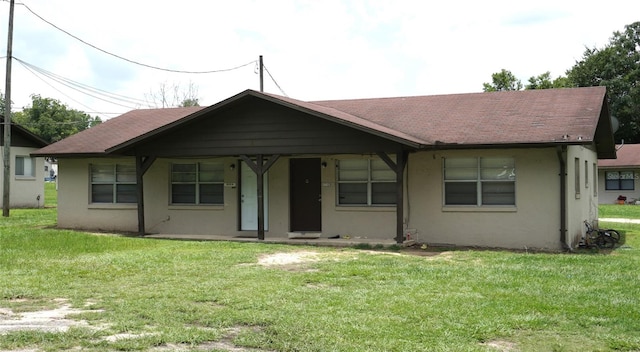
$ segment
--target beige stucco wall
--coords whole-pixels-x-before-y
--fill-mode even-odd
[[[466,151],[458,150],[414,153],[409,156],[405,181],[405,213],[403,226],[414,235],[419,242],[489,247],[561,249],[560,238],[560,184],[558,155],[555,148],[537,149],[499,149]],[[238,160],[230,157],[221,159],[225,164],[225,204],[218,206],[169,206],[169,167],[172,159],[157,159],[145,175],[145,219],[147,233],[186,233],[237,236],[252,233],[239,231]],[[492,207],[455,207],[443,205],[443,158],[462,156],[485,157],[494,156],[514,158],[516,167],[516,205]],[[60,159],[59,164],[59,198],[58,202],[59,226],[67,228],[89,228],[100,230],[137,231],[137,213],[135,204],[124,205],[116,204],[101,205],[89,204],[89,159]],[[395,207],[349,207],[336,205],[336,159],[370,157],[355,155],[335,155],[320,157],[328,166],[321,168],[322,192],[322,236],[347,235],[355,238],[390,239],[395,238],[396,220]],[[597,218],[597,198],[585,188],[578,199],[574,193],[574,157],[580,158],[580,164],[596,162],[595,153],[587,147],[572,146],[567,149],[567,202],[570,209],[568,216],[568,237],[572,239],[580,234],[583,219]],[[289,158],[281,157],[269,171],[269,228],[266,237],[285,237],[289,229]],[[117,161],[105,159],[100,162]]]
[[[569,244],[573,247],[578,243],[585,230],[584,219],[592,223],[598,219],[598,203],[597,180],[593,180],[593,171],[594,163],[597,168],[597,155],[593,148],[582,146],[569,146],[567,150],[567,204],[568,208],[567,229],[567,239]],[[579,181],[576,177],[576,171],[579,175]],[[579,166],[576,170],[576,159]],[[576,180],[580,183],[576,187]],[[587,172],[585,172],[585,166],[587,166]]]
[[[11,159],[10,168],[11,172],[10,187],[10,207],[15,208],[35,208],[44,206],[44,158],[35,158],[35,173],[34,177],[15,176],[15,160],[16,156],[24,156],[28,157],[30,153],[36,150],[36,148],[18,147],[11,147]],[[0,165],[4,165],[3,159],[4,153],[4,148],[0,146]],[[3,203],[3,196],[2,198],[3,187],[0,186],[0,207]],[[0,185],[4,183],[4,172],[0,172]]]
[[[522,149],[432,152],[417,154],[410,159],[409,174],[410,204],[408,227],[417,229],[419,241],[442,244],[473,245],[494,247],[559,249],[559,191],[558,160],[554,149]],[[443,206],[443,173],[442,168],[443,158],[464,156],[485,157],[514,157],[516,172],[516,206],[478,207]]]

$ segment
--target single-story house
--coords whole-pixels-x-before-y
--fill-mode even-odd
[[[307,102],[277,95],[247,90],[208,107],[134,110],[34,152],[32,156],[50,156],[58,159],[58,227],[133,232],[143,234],[208,234],[216,236],[270,238],[309,233],[323,237],[346,236],[367,239],[392,239],[401,244],[407,236],[427,244],[559,250],[574,247],[584,231],[583,220],[597,220],[597,160],[616,157],[605,87],[578,88]]]
[[[35,208],[44,206],[44,157],[31,157],[31,153],[49,144],[38,136],[29,131],[18,124],[12,123],[11,127],[10,146],[10,162],[9,203],[9,208]],[[4,118],[0,116],[0,157],[1,165],[5,166],[4,159],[5,152],[4,149]],[[0,205],[4,207],[4,187],[0,186]],[[0,172],[0,183],[4,186],[4,172]]]
[[[640,183],[638,179],[640,176],[640,144],[623,144],[616,147],[617,151],[617,159],[604,159],[598,161],[599,173],[598,198],[600,204],[614,204],[618,203],[629,204],[634,204],[640,200]]]

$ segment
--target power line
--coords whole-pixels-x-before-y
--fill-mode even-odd
[[[46,70],[17,58],[13,57],[22,64],[28,66],[46,76],[68,87],[76,90],[80,89],[88,91],[96,94],[100,94],[119,101],[136,105],[144,105],[149,103],[144,100],[130,97],[111,92],[90,86],[70,79]],[[78,89],[72,88],[77,87]]]
[[[75,39],[86,45],[91,47],[106,54],[131,63],[141,66],[162,71],[175,73],[196,74],[201,74],[218,73],[232,71],[252,64],[256,62],[256,60],[235,67],[222,69],[199,71],[178,70],[163,68],[143,63],[115,54],[100,48],[76,36],[45,19],[32,10],[24,3],[19,3],[23,6],[36,17],[58,30]]]
[[[265,70],[271,79],[280,91],[284,96],[288,97],[288,96],[280,86],[271,74],[265,65],[263,63],[263,66]]]
[[[49,75],[46,73],[40,72],[39,68],[26,63],[14,57],[17,61],[23,65],[26,69],[39,79],[61,94],[79,104],[90,110],[95,110],[76,100],[71,97],[52,85],[34,72],[34,70],[38,71],[41,74],[67,87],[89,96],[106,102],[112,104],[116,105],[130,109],[136,109],[136,107],[125,105],[111,101],[89,93],[83,92],[79,89],[72,86],[68,84],[64,83],[64,80],[58,79],[54,76]]]

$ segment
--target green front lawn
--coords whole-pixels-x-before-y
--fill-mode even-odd
[[[87,326],[76,326],[65,332],[20,331],[0,334],[0,350],[166,351],[175,350],[325,351],[640,351],[640,225],[613,226],[626,232],[626,245],[611,252],[562,254],[467,250],[422,252],[420,256],[406,253],[248,243],[167,241],[92,234],[55,229],[55,208],[33,210],[13,210],[10,218],[0,218],[0,329],[4,308],[17,312],[53,309],[66,302],[85,311],[70,318],[89,322]],[[309,252],[303,261],[269,266],[259,265],[259,260],[272,254]]]
[[[627,204],[623,205],[613,204],[603,204],[599,206],[599,218],[619,218],[640,219],[640,205],[633,205]]]

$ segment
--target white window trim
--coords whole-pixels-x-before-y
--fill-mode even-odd
[[[505,182],[503,181],[482,180],[481,173],[482,170],[480,161],[484,158],[509,158],[513,160],[514,166],[513,170],[517,170],[516,158],[511,156],[456,156],[452,157],[443,157],[441,170],[442,172],[442,211],[474,211],[509,212],[516,211],[517,207],[517,177],[514,177],[513,181],[514,187],[514,204],[482,204],[482,182]],[[450,182],[476,182],[476,186],[477,200],[475,205],[453,204],[446,204],[446,183]],[[445,164],[446,159],[457,159],[460,158],[472,158],[476,159],[477,170],[477,176],[475,180],[446,180],[445,169],[446,171]]]
[[[200,164],[218,164],[222,166],[222,170],[224,173],[224,163],[222,162],[203,161],[183,162],[176,161],[171,163],[169,169],[169,206],[175,209],[189,207],[219,209],[224,206],[225,201],[224,198],[224,178],[220,181],[208,181],[204,182],[200,181]],[[173,203],[173,184],[195,184],[195,203]],[[200,185],[218,184],[222,185],[223,193],[223,198],[221,203],[201,203],[200,196]],[[196,164],[196,180],[193,182],[174,182],[172,177],[173,175],[173,165],[192,165]]]
[[[367,158],[367,168],[367,180],[340,180],[340,163],[344,161],[355,160],[364,160],[362,159],[342,159],[337,161],[336,175],[336,182],[337,186],[335,190],[336,192],[336,207],[361,208],[386,207],[396,207],[396,203],[374,204],[372,203],[373,193],[373,189],[372,185],[375,183],[390,183],[397,184],[397,174],[395,180],[392,181],[388,180],[374,180],[372,175],[373,171],[372,164],[373,158]],[[367,204],[340,204],[340,184],[358,184],[367,182]],[[383,159],[376,159],[379,160]]]
[[[23,180],[35,180],[36,178],[36,159],[31,157],[27,155],[16,155],[14,159],[14,175],[16,179]],[[17,162],[18,158],[22,158],[26,161],[27,160],[29,160],[31,165],[31,169],[32,175],[17,174]],[[24,170],[24,165],[23,168]]]
[[[117,176],[117,167],[119,166],[136,167],[132,163],[128,163],[95,163],[89,164],[89,204],[100,207],[111,204],[120,206],[125,205],[134,205],[138,202],[117,202],[118,197],[117,190],[117,185],[136,185],[136,181],[126,182],[118,181]],[[94,166],[108,166],[112,167],[113,176],[114,176],[113,182],[93,182],[92,177],[93,177],[92,168]],[[112,202],[94,202],[93,197],[93,185],[112,185]]]

